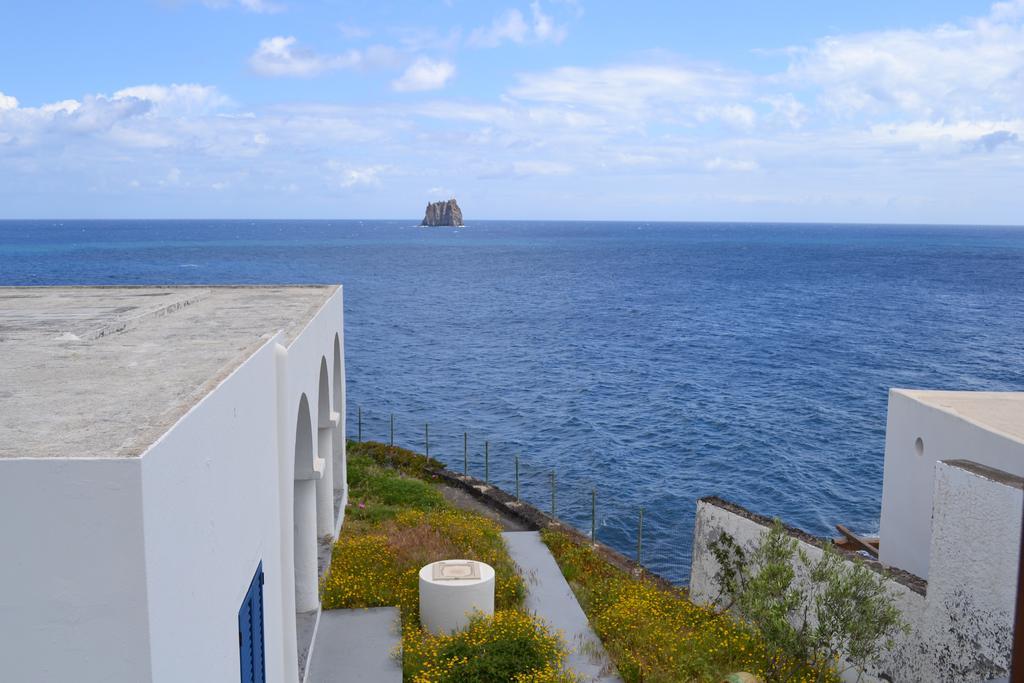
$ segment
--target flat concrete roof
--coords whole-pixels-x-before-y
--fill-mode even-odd
[[[338,288],[334,286],[257,286],[187,287],[0,287],[0,458],[25,457],[113,458],[138,456],[267,340],[281,330],[290,342]]]
[[[925,404],[954,415],[991,431],[997,432],[1024,444],[1024,392],[992,392],[946,391],[896,389],[895,391]]]

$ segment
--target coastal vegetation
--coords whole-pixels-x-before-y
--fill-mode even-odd
[[[522,683],[565,682],[577,679],[565,666],[565,650],[557,635],[522,609],[525,586],[503,544],[499,525],[486,517],[454,507],[439,490],[437,479],[445,465],[411,450],[375,443],[349,443],[350,505],[342,533],[336,543],[330,571],[322,587],[324,608],[399,605],[402,616],[403,667],[406,681],[518,681]],[[541,534],[625,683],[719,682],[731,673],[747,672],[767,683],[837,683],[838,651],[848,647],[866,662],[881,637],[900,627],[895,609],[859,569],[849,573],[829,558],[814,567],[826,586],[822,599],[798,591],[783,566],[797,550],[775,531],[765,537],[758,550],[746,555],[725,536],[717,542],[724,574],[720,577],[729,592],[719,606],[693,604],[685,590],[643,572],[627,570],[609,561],[584,536],[549,527]],[[418,569],[431,561],[461,556],[486,562],[496,569],[495,617],[475,617],[467,629],[451,636],[433,636],[418,626]],[[826,614],[832,640],[797,644],[782,622],[793,615],[789,609],[807,599],[830,600],[834,610]],[[875,625],[857,625],[865,619],[875,619]]]
[[[797,540],[786,534],[780,521],[776,520],[772,528],[763,533],[756,547],[746,552],[727,534],[723,533],[709,545],[719,565],[716,580],[722,591],[716,603],[724,610],[732,610],[742,616],[781,657],[774,659],[767,673],[771,680],[791,680],[798,662],[820,662],[819,672],[831,665],[855,671],[859,677],[868,665],[879,664],[882,651],[892,647],[895,637],[907,628],[882,575],[870,570],[859,558],[847,563],[830,544],[826,544],[819,559],[813,560],[799,548]]]
[[[626,572],[605,560],[592,546],[560,530],[546,529],[541,534],[574,591],[592,626],[627,683],[666,683],[680,681],[718,682],[730,673],[744,671],[770,682],[783,680],[804,683],[839,680],[829,666],[815,667],[776,648],[752,627],[730,615],[692,603],[683,589],[669,587],[649,577]],[[775,677],[774,672],[784,669],[793,675],[784,679]]]
[[[405,680],[417,682],[465,682],[518,681],[522,683],[564,683],[575,679],[564,667],[565,650],[557,635],[552,633],[544,623],[523,611],[524,583],[504,546],[499,525],[486,517],[451,506],[431,480],[430,469],[442,465],[408,450],[372,443],[348,443],[349,505],[343,530],[335,543],[330,568],[320,588],[324,609],[399,606],[402,620],[402,660]],[[427,563],[455,557],[484,561],[496,570],[494,617],[476,616],[466,630],[450,636],[433,636],[420,627],[418,605],[418,570]]]

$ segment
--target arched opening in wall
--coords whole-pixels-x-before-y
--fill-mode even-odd
[[[315,468],[315,455],[309,401],[304,393],[300,399],[296,425],[294,454],[295,458],[293,526],[296,612],[306,612],[316,609],[318,602],[316,519],[316,492],[315,485],[318,474]]]
[[[333,351],[332,384],[332,402],[333,410],[339,415],[339,422],[334,432],[333,441],[333,476],[335,489],[343,494],[347,487],[347,466],[345,460],[345,441],[347,437],[345,427],[345,414],[344,385],[342,365],[342,355],[340,335],[336,334],[334,338]]]
[[[316,482],[317,512],[317,531],[319,536],[332,536],[334,531],[335,510],[333,476],[333,436],[335,424],[331,407],[331,392],[327,359],[322,356],[319,370],[317,424],[317,455],[323,462],[323,476]]]

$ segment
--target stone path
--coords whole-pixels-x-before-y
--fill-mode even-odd
[[[526,607],[529,611],[546,620],[552,628],[562,632],[570,651],[568,665],[586,681],[605,683],[621,682],[600,641],[594,633],[585,614],[547,547],[541,540],[538,531],[519,531],[502,533],[512,558],[520,568],[527,587]]]
[[[349,682],[402,683],[401,663],[392,655],[400,643],[399,610],[396,606],[380,608],[327,610],[321,612],[316,639],[306,683],[345,683]]]

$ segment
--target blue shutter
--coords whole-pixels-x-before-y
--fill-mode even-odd
[[[264,641],[263,624],[263,576],[262,563],[260,563],[241,606],[238,615],[241,683],[265,683]]]

